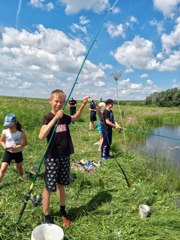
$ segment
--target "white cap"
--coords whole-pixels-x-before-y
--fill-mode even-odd
[[[104,107],[105,105],[105,103],[103,102],[101,102],[97,105],[100,107]]]

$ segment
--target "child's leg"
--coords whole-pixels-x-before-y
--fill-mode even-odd
[[[92,130],[93,129],[93,125],[92,121],[90,121],[89,126],[89,130]]]
[[[59,196],[59,200],[60,206],[65,206],[65,190],[64,185],[58,184],[57,184]]]
[[[6,162],[2,162],[0,170],[0,181],[1,181],[4,175],[8,168],[8,165],[10,165]]]
[[[42,206],[43,204],[43,211],[44,215],[49,215],[50,213],[49,204],[50,206],[50,197],[51,193],[48,189],[44,188],[43,195]]]
[[[100,139],[98,151],[101,151],[101,149],[103,141],[103,135],[101,131],[100,135]]]
[[[23,173],[22,162],[18,163],[16,163],[16,168],[18,172],[20,178],[23,178]]]
[[[69,218],[65,208],[65,189],[64,185],[58,184],[57,185],[59,195],[60,209],[60,215],[62,216],[63,226],[70,226],[71,224],[71,220]]]

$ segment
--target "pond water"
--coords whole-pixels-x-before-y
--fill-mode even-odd
[[[154,129],[152,133],[145,141],[141,147],[143,147],[143,152],[145,151],[146,153],[151,154],[156,153],[163,157],[167,160],[171,160],[176,163],[180,166],[180,126],[176,127],[170,126],[165,126],[161,127]]]

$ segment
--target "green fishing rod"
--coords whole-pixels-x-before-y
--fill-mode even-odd
[[[38,168],[36,172],[33,177],[33,179],[28,192],[25,197],[25,200],[20,211],[16,224],[19,224],[24,212],[28,202],[30,200],[33,189],[38,175],[40,171],[42,165],[45,159],[48,152],[57,127],[60,120],[58,118],[56,125],[55,125],[46,149],[38,166]],[[97,40],[102,29],[110,14],[113,10],[114,8],[117,4],[119,0],[116,0],[112,6],[107,13],[100,27],[88,50],[81,65],[74,82],[69,94],[64,105],[63,106],[62,110],[64,110],[67,104],[74,89],[80,74],[87,59],[92,48],[94,44]]]

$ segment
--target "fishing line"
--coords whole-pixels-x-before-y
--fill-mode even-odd
[[[116,83],[116,92],[118,103],[118,108],[121,119],[122,124],[121,124],[123,129],[124,129],[123,119],[122,114],[120,109],[119,98],[117,84],[117,82],[119,78],[122,74],[122,71],[119,72],[115,74],[115,73],[110,74],[114,79]],[[123,175],[126,181],[128,187],[131,187],[131,183],[128,178],[124,170],[121,165],[116,158],[115,156],[115,160]],[[126,138],[124,130],[123,133],[123,134],[125,146],[126,146]],[[109,142],[109,139],[108,140]]]
[[[116,85],[116,94],[118,102],[118,108],[121,119],[122,124],[122,128],[124,129],[124,125],[123,121],[122,112],[120,108],[120,103],[119,105],[120,100],[119,99],[118,88],[117,84],[118,80],[122,74],[122,71],[121,71],[117,74],[112,74],[113,77],[115,81]],[[123,130],[123,135],[124,139],[125,147],[127,146],[126,143],[126,138],[125,133]]]
[[[50,145],[54,136],[55,132],[60,120],[58,119],[56,124],[53,130],[50,138],[48,144],[46,151],[45,151],[41,160],[38,166],[37,172],[34,175],[33,180],[30,186],[29,191],[26,196],[24,203],[22,207],[18,218],[16,223],[19,224],[19,223],[21,219],[28,202],[30,199],[33,188],[38,175],[40,171],[42,165],[49,150]],[[106,15],[99,29],[96,34],[94,39],[88,50],[87,54],[86,54],[78,72],[73,85],[68,96],[64,105],[63,106],[62,110],[64,110],[67,104],[74,89],[80,74],[92,48],[94,44],[97,40],[100,33],[104,25],[113,9],[115,7],[119,0],[116,0],[115,2],[109,10]]]
[[[167,136],[158,134],[156,134],[146,131],[137,130],[135,129],[126,128],[123,130],[135,133],[145,134],[158,137],[170,139],[180,141],[180,139]]]

